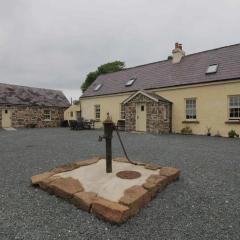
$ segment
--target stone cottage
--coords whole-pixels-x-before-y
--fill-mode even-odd
[[[171,132],[171,107],[172,103],[160,96],[151,92],[143,91],[139,91],[128,98],[122,103],[124,108],[125,116],[125,131],[134,131],[137,129],[140,131],[145,131],[158,134],[161,133],[167,133]]]
[[[0,83],[0,127],[5,128],[14,127],[12,128],[35,127],[43,128],[46,127],[56,127],[60,126],[61,122],[64,118],[64,111],[70,106],[69,102],[65,96],[61,91],[48,89],[20,86]]]

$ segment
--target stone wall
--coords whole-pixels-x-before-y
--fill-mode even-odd
[[[125,106],[125,130],[128,131],[136,131],[136,103],[132,102],[128,102]]]
[[[11,111],[12,111],[12,127],[17,128],[22,128],[26,127],[30,124],[35,124],[37,128],[55,127],[59,127],[61,123],[61,122],[64,118],[64,112],[66,108],[53,107],[31,106],[7,106],[1,105],[0,108],[0,129],[2,126],[2,110],[7,109]],[[50,110],[51,112],[51,120],[45,120],[44,117],[44,110]]]
[[[139,103],[146,103],[146,126],[147,132],[158,134],[161,133],[167,133],[171,132],[171,103],[161,101],[157,102],[141,94],[138,94],[138,95],[125,104],[125,130],[128,131],[135,131],[136,129],[136,105]],[[164,111],[167,111],[166,116],[167,114],[167,119],[164,119]]]
[[[147,131],[153,133],[159,134],[160,133],[167,133],[171,132],[170,110],[170,108],[171,104],[162,102],[158,102],[158,103],[153,101],[152,103],[147,103]],[[166,113],[168,117],[167,119],[164,119],[164,111],[167,111],[167,113]]]

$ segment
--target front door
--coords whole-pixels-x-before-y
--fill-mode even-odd
[[[146,104],[144,103],[138,103],[136,106],[136,131],[144,131],[145,133],[146,129]]]
[[[12,115],[11,110],[7,109],[3,109],[5,110],[2,110],[2,128],[8,128],[12,127],[11,121],[11,117]]]

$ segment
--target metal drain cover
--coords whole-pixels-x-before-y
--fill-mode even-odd
[[[115,175],[118,175],[116,176],[122,179],[135,179],[141,177],[141,173],[140,173],[136,171],[121,171],[119,172]]]

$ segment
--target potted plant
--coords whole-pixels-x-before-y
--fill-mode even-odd
[[[229,138],[232,138],[239,137],[239,133],[238,135],[235,130],[234,131],[233,129],[229,131],[228,134]]]
[[[187,126],[183,128],[182,127],[181,132],[182,134],[186,134],[187,135],[192,134],[192,129],[188,126]]]
[[[211,127],[207,127],[207,136],[211,136],[211,132],[209,131],[211,131]]]

